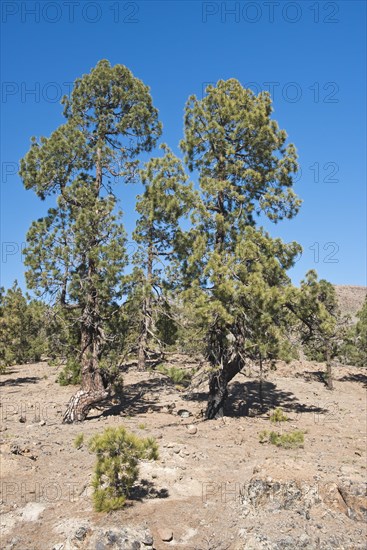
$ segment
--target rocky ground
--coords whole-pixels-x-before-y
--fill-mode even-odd
[[[259,409],[256,372],[249,372],[236,378],[231,385],[227,414],[221,421],[202,421],[201,411],[205,405],[205,384],[181,392],[163,375],[157,372],[138,372],[132,365],[124,375],[125,390],[123,406],[91,411],[88,421],[78,425],[61,425],[62,414],[75,387],[61,387],[54,382],[60,369],[43,363],[12,367],[1,379],[1,548],[23,550],[125,550],[177,548],[194,550],[256,549],[366,549],[367,500],[366,495],[366,400],[367,372],[361,369],[341,367],[335,368],[335,389],[331,393],[323,384],[321,375],[324,365],[304,361],[278,365],[278,370],[270,372],[264,385],[264,412]],[[85,441],[108,426],[122,426],[142,436],[155,436],[159,445],[160,459],[155,462],[143,462],[139,479],[124,510],[107,514],[93,512],[90,484],[95,458],[84,445],[77,450],[73,443],[77,435],[84,434]],[[296,429],[304,431],[304,448],[286,449],[258,441],[262,430],[274,430],[284,433]],[[280,405],[289,419],[276,426],[269,421],[269,414]],[[176,366],[182,365],[182,358],[176,358]]]

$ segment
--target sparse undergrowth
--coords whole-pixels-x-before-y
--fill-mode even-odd
[[[274,423],[283,422],[289,421],[288,420],[288,418],[283,411],[281,407],[277,407],[274,411],[270,416],[270,421]]]
[[[289,448],[296,448],[303,447],[304,443],[304,434],[301,430],[296,430],[292,432],[281,434],[277,432],[264,430],[259,435],[259,439],[260,443],[270,443],[278,447]]]
[[[76,449],[80,449],[83,445],[84,441],[84,434],[78,434],[75,439],[73,443],[73,444]]]
[[[68,359],[66,365],[61,371],[57,379],[58,383],[62,386],[73,385],[78,385],[81,381],[81,368],[80,364],[76,361],[72,359]]]
[[[181,369],[176,367],[169,367],[163,364],[157,367],[157,369],[160,373],[164,374],[170,378],[175,385],[182,386],[186,386],[191,382],[192,372],[185,369]]]
[[[135,435],[126,431],[124,427],[108,428],[102,434],[94,436],[89,442],[89,449],[97,454],[97,460],[92,484],[94,489],[93,498],[95,510],[107,512],[119,509],[123,507],[133,485],[138,478],[139,470],[138,464],[141,459],[158,460],[158,446],[153,438],[142,439]]]

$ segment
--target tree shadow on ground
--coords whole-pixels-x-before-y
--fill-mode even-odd
[[[256,379],[245,382],[234,381],[229,387],[229,396],[225,405],[225,415],[229,417],[237,417],[261,415],[277,407],[281,407],[286,411],[298,413],[315,413],[324,414],[328,412],[326,409],[310,404],[300,402],[292,392],[281,390],[274,383],[267,381],[263,381],[263,394],[262,407],[260,402],[259,383]],[[99,407],[102,411],[100,414],[88,417],[88,419],[110,416],[133,416],[161,410],[162,390],[167,389],[174,389],[174,384],[167,378],[162,377],[138,382],[125,387],[118,403],[107,401]],[[208,397],[208,392],[189,392],[181,396],[187,402],[193,401],[206,402]]]
[[[350,375],[346,375],[338,380],[338,381],[343,382],[347,381],[361,383],[365,389],[366,387],[367,389],[367,375],[363,374],[348,374]]]
[[[159,403],[162,397],[162,390],[165,388],[174,388],[174,384],[167,378],[162,377],[153,379],[141,381],[124,387],[123,393],[119,398],[118,403],[111,404],[111,400],[101,403],[99,407],[104,409],[101,414],[87,417],[91,419],[103,416],[121,416],[121,412],[125,416],[133,416],[146,413],[150,410],[154,411],[158,411],[162,408]],[[150,394],[147,400],[146,393]]]
[[[255,416],[258,414],[263,414],[275,408],[280,407],[289,412],[302,413],[327,413],[327,410],[320,407],[300,402],[292,392],[281,390],[277,388],[276,384],[267,381],[263,381],[262,386],[262,405],[260,398],[260,387],[258,381],[249,381],[244,383],[238,382],[234,382],[230,387],[230,394],[227,401],[226,408],[226,416]]]
[[[129,500],[140,501],[144,499],[160,499],[169,497],[169,492],[167,488],[156,489],[154,483],[146,479],[140,479],[137,485],[133,486],[130,492],[129,496]]]
[[[319,382],[326,386],[327,386],[327,382],[326,373],[327,372],[319,370],[317,371],[304,371],[302,374],[301,372],[299,377],[304,379],[306,382],[313,381]]]
[[[21,378],[9,379],[0,382],[0,387],[5,386],[17,386],[23,384],[34,384],[41,380],[41,378],[39,377],[19,377]]]

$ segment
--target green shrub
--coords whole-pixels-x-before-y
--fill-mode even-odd
[[[84,441],[84,434],[79,434],[75,439],[73,444],[76,449],[80,449],[83,445]]]
[[[135,435],[127,432],[122,426],[118,428],[106,428],[103,434],[94,436],[89,442],[89,449],[97,454],[97,460],[92,484],[94,489],[93,498],[95,511],[109,511],[122,508],[131,489],[138,476],[139,470],[138,466],[139,460],[145,459],[154,460],[158,459],[158,446],[153,438],[142,439]]]
[[[111,394],[117,397],[122,395],[123,389],[123,376],[118,366],[118,358],[116,354],[110,353],[108,356],[100,360],[99,366],[103,380],[104,380],[105,386],[109,386]]]
[[[57,380],[61,386],[74,385],[81,383],[81,367],[80,363],[73,359],[68,359],[65,366],[60,373]]]
[[[280,422],[284,422],[288,420],[288,418],[284,413],[282,409],[283,408],[277,407],[274,411],[270,416],[270,421],[274,423]]]
[[[183,385],[187,385],[190,381],[192,376],[192,372],[188,370],[174,367],[169,367],[165,365],[159,365],[157,368],[158,371],[167,376],[171,379],[174,384]]]
[[[260,443],[270,443],[279,447],[288,448],[294,448],[303,447],[304,443],[304,434],[301,430],[296,430],[292,432],[281,434],[273,431],[269,432],[265,430],[259,433],[259,439]]]

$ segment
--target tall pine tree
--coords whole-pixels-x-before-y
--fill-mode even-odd
[[[92,406],[109,396],[111,386],[99,368],[107,337],[109,306],[120,296],[122,274],[126,263],[125,244],[125,233],[116,213],[116,198],[113,191],[113,182],[121,177],[128,181],[136,174],[139,153],[151,150],[161,133],[161,127],[148,88],[123,65],[111,66],[107,60],[101,60],[91,72],[76,80],[72,93],[63,99],[66,122],[53,132],[49,138],[33,139],[30,150],[22,160],[20,174],[27,189],[33,189],[40,198],[57,195],[57,206],[49,210],[47,216],[33,223],[28,234],[25,264],[30,268],[26,274],[29,287],[52,297],[65,308],[73,312],[80,329],[81,388],[71,400],[64,416],[64,423],[83,420]]]
[[[334,286],[324,279],[318,280],[316,271],[310,270],[302,281],[299,289],[294,289],[293,299],[287,302],[287,306],[298,321],[299,334],[307,355],[312,359],[326,362],[326,382],[328,389],[333,390],[332,362],[341,355],[350,318],[341,315]]]
[[[246,348],[255,337],[251,329],[257,323],[256,333],[275,322],[280,323],[284,304],[282,294],[290,283],[285,271],[292,266],[299,249],[296,243],[286,245],[279,240],[273,240],[261,230],[256,230],[257,216],[264,215],[274,222],[295,216],[301,203],[292,189],[292,177],[298,168],[295,148],[292,144],[286,145],[287,134],[271,119],[272,107],[269,93],[256,94],[245,88],[234,78],[208,87],[204,98],[200,100],[193,96],[188,99],[185,115],[185,135],[181,145],[189,170],[198,170],[202,199],[197,209],[195,224],[187,237],[189,259],[184,264],[184,284],[191,287],[186,294],[188,299],[195,303],[207,326],[207,356],[213,368],[209,383],[209,397],[206,417],[210,419],[222,415],[227,392],[227,384],[243,367],[248,356]],[[257,336],[255,344],[259,349],[264,347]]]

